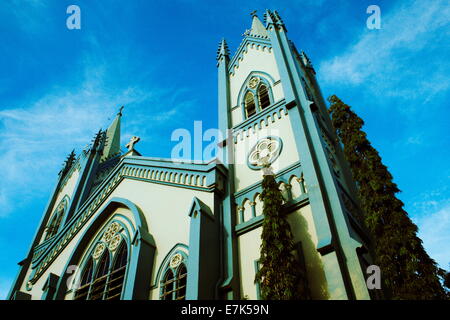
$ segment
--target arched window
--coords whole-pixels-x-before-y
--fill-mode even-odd
[[[109,267],[110,267],[110,255],[108,250],[105,250],[100,260],[97,270],[95,278],[92,284],[89,300],[103,300],[104,296],[104,292],[106,287]]]
[[[254,100],[254,96],[251,92],[247,92],[247,93],[245,96],[245,109],[247,118],[250,117],[256,113],[256,105]]]
[[[63,201],[58,207],[58,208],[50,221],[50,222],[47,228],[47,232],[45,238],[45,240],[49,239],[56,235],[60,227],[62,219],[64,214],[65,208],[65,204]]]
[[[173,272],[169,269],[166,273],[166,274],[164,278],[162,286],[163,286],[163,291],[161,297],[162,300],[173,300],[174,284],[174,277]]]
[[[186,293],[187,275],[187,270],[184,264],[181,264],[179,268],[177,273],[176,298],[178,300],[185,300]]]
[[[266,86],[262,84],[261,84],[258,89],[259,107],[260,105],[261,110],[265,109],[266,107],[270,106],[270,99],[268,90]]]
[[[80,286],[77,291],[75,296],[75,300],[86,300],[89,292],[89,288],[92,281],[93,267],[93,263],[92,258],[89,258],[89,260],[84,269],[82,275],[80,282]]]
[[[272,95],[270,82],[265,78],[258,76],[252,76],[245,83],[241,91],[243,95],[239,94],[240,104],[243,108],[243,117],[247,119],[269,107],[273,103],[273,99]]]
[[[107,300],[115,300],[120,298],[122,292],[127,262],[127,248],[123,242],[116,256],[112,271],[111,272],[108,284],[107,296]]]
[[[100,241],[96,244],[83,270],[79,287],[76,292],[74,298],[76,300],[111,300],[120,299],[122,294],[128,259],[127,242],[122,238],[120,226],[117,222],[113,222],[103,234]]]
[[[161,300],[185,300],[186,295],[187,275],[187,269],[185,263],[180,263],[175,269],[171,268],[167,269],[162,281],[161,286],[162,287],[161,294]]]

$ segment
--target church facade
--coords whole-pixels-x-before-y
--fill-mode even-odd
[[[106,131],[99,131],[90,145],[77,156],[73,152],[65,162],[26,258],[19,263],[20,269],[9,294],[9,299],[53,300],[58,299],[93,300],[132,299],[155,300],[214,299],[260,299],[259,284],[254,282],[259,262],[264,203],[260,200],[263,164],[270,164],[284,198],[283,209],[286,213],[296,242],[296,254],[306,271],[310,293],[312,299],[371,299],[365,278],[366,267],[371,264],[367,236],[355,217],[359,210],[354,183],[335,134],[310,59],[288,39],[286,27],[277,12],[267,10],[264,23],[253,14],[251,29],[247,30],[234,56],[230,56],[225,39],[220,43],[217,57],[218,83],[219,130],[226,137],[219,144],[221,158],[207,163],[191,163],[143,156],[133,148],[137,137],[131,140],[124,154],[120,149],[121,111]]]

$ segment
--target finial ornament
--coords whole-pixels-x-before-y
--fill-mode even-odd
[[[124,106],[121,106],[117,115],[122,116],[122,112],[124,108]]]
[[[136,136],[133,136],[130,140],[128,144],[126,144],[126,146],[130,152],[131,151],[134,150],[134,145],[138,142],[140,141],[140,137]]]
[[[253,17],[257,15],[256,12],[257,14],[257,10],[255,10],[253,11],[249,14]]]

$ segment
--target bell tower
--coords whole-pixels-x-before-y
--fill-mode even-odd
[[[366,267],[371,261],[368,251],[368,238],[358,219],[359,209],[355,186],[331,123],[324,98],[321,93],[311,61],[303,51],[298,51],[292,41],[288,39],[286,26],[276,11],[267,10],[264,15],[264,24],[253,11],[251,28],[245,31],[242,42],[232,57],[225,40],[220,42],[217,58],[218,84],[219,129],[227,138],[221,144],[225,155],[223,161],[228,170],[227,190],[222,209],[224,226],[224,255],[227,276],[221,287],[224,296],[237,299],[247,297],[251,299],[259,298],[258,284],[253,284],[258,265],[263,206],[260,199],[263,165],[270,165],[279,184],[285,200],[284,205],[298,249],[297,253],[306,270],[310,292],[313,299],[371,299],[365,281]]]

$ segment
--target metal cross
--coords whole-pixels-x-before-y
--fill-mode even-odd
[[[257,10],[255,10],[250,13],[250,14],[252,17],[256,16]]]

